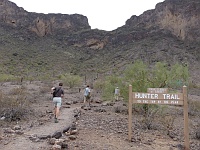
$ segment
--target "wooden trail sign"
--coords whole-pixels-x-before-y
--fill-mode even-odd
[[[183,94],[181,93],[169,93],[171,94],[163,93],[143,93],[133,92],[133,103],[148,104],[166,104],[170,105],[168,104],[177,105],[183,105]]]
[[[168,93],[168,88],[147,88],[147,92],[150,93]]]
[[[148,93],[132,92],[132,87],[133,86],[129,85],[129,97],[128,114],[129,112],[128,119],[128,140],[131,141],[132,127],[132,104],[136,104],[134,103],[141,104],[159,104],[178,105],[182,105],[184,109],[184,136],[185,146],[185,150],[189,150],[189,136],[188,117],[188,112],[187,93],[187,87],[185,86],[183,86],[183,93],[168,93],[168,89],[166,88],[149,88],[147,89]]]

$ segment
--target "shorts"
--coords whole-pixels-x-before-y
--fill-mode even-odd
[[[61,102],[62,104],[61,100],[62,101],[61,97],[54,97],[53,100],[54,105],[55,103],[55,107],[61,107]]]
[[[84,97],[86,101],[89,100],[90,100],[90,96],[84,96]]]

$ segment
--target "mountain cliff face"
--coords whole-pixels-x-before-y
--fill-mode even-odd
[[[199,29],[200,21],[200,1],[198,0],[165,0],[164,2],[157,4],[155,9],[153,10],[148,10],[138,17],[137,16],[133,16],[126,22],[126,26],[130,27],[143,25],[146,28],[156,27],[170,31],[171,31],[171,33],[180,38],[183,40],[200,41],[200,36],[199,38],[200,32],[200,27]]]
[[[68,72],[82,74],[89,73],[114,73],[118,70],[123,70],[125,66],[139,59],[151,65],[156,62],[162,61],[166,62],[169,66],[177,62],[190,66],[191,79],[200,83],[199,75],[200,71],[200,55],[199,51],[200,47],[200,0],[167,0],[157,4],[155,9],[146,11],[140,16],[133,16],[127,20],[125,25],[115,30],[109,32],[101,30],[91,30],[87,17],[77,14],[72,15],[62,14],[41,14],[28,12],[15,4],[7,0],[0,0],[0,37],[1,41],[0,54],[0,61],[3,67],[3,72],[14,74],[27,72],[35,74],[49,72]],[[55,64],[51,61],[57,59]]]
[[[7,0],[0,0],[0,22],[5,23],[14,27],[23,28],[31,31],[35,33],[39,36],[51,35],[56,34],[63,33],[61,32],[69,33],[85,29],[90,29],[90,26],[89,26],[87,17],[81,15],[75,14],[71,15],[63,14],[50,14],[44,15],[46,14],[31,13],[26,11],[22,8],[17,6],[13,3]]]

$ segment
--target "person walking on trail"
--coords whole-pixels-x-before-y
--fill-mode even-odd
[[[116,86],[114,93],[114,98],[115,100],[119,100],[120,92],[119,88],[117,87]]]
[[[52,89],[53,98],[53,102],[55,106],[54,111],[54,116],[55,114],[54,118],[55,116],[54,120],[55,118],[55,123],[58,123],[58,117],[60,113],[60,108],[62,103],[62,99],[64,96],[64,90],[62,89],[63,83],[59,83],[59,86],[57,87],[52,87],[51,91]]]
[[[84,91],[84,103],[85,105],[86,101],[88,101],[90,106],[90,103],[91,91],[89,87],[89,86],[88,84]]]

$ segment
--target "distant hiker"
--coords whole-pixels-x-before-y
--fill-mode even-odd
[[[86,101],[88,101],[90,106],[90,103],[91,91],[89,87],[89,86],[88,84],[84,91],[84,103],[85,105]]]
[[[59,83],[59,86],[57,87],[52,87],[51,91],[52,89],[53,99],[53,103],[55,104],[54,113],[55,117],[54,115],[55,119],[55,123],[58,123],[58,117],[60,112],[60,108],[62,103],[62,99],[64,96],[64,90],[62,89],[63,83]]]
[[[119,100],[120,92],[119,88],[117,87],[116,86],[114,93],[114,98],[115,100]]]

